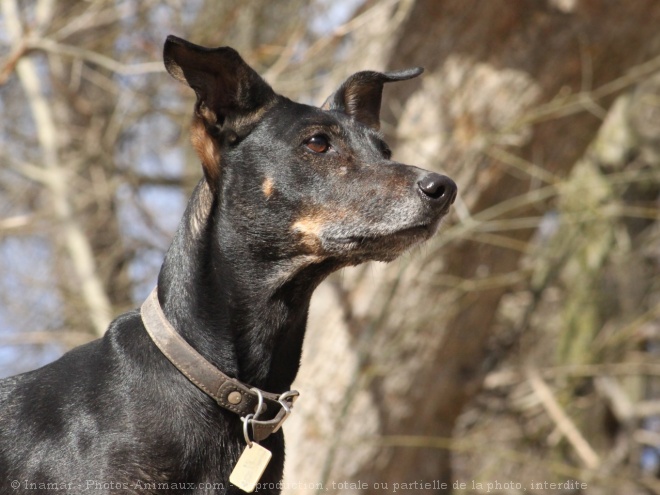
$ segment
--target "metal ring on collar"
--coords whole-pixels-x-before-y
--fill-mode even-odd
[[[263,394],[261,390],[255,387],[254,387],[249,390],[256,393],[258,397],[258,404],[255,412],[253,416],[252,420],[257,420],[263,411],[265,405],[264,403],[264,399]]]
[[[248,414],[247,416],[240,418],[243,423],[243,432],[246,443],[249,447],[251,447],[253,442],[250,439],[248,430],[248,426],[254,418],[254,414]]]
[[[278,397],[278,402],[286,412],[286,415],[290,414],[293,404],[298,397],[299,396],[299,392],[295,390],[291,390],[283,393]]]
[[[292,390],[287,392],[282,393],[278,398],[278,403],[281,405],[283,414],[280,413],[278,416],[282,415],[281,416],[278,422],[273,428],[273,432],[277,432],[288,418],[291,413],[291,410],[295,401],[299,397],[299,392],[295,390]]]
[[[294,390],[285,392],[278,396],[277,401],[281,408],[276,417],[271,420],[264,421],[258,419],[260,415],[266,407],[264,403],[263,393],[258,388],[252,388],[251,391],[257,394],[258,398],[258,404],[254,413],[241,418],[243,425],[243,432],[245,440],[248,446],[252,446],[253,441],[250,438],[248,425],[252,426],[254,435],[254,424],[267,425],[270,430],[268,434],[277,432],[291,413],[294,401],[299,397],[299,392]]]
[[[255,422],[261,422],[257,419],[263,411],[265,407],[263,394],[261,390],[254,387],[250,389],[250,390],[256,393],[258,398],[258,402],[257,407],[255,413],[246,415],[247,416],[240,418],[243,423],[243,432],[246,443],[250,448],[253,442],[250,439],[248,428],[248,426]]]

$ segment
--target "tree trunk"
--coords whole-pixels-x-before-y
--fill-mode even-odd
[[[303,434],[292,439],[312,443],[300,459],[293,453],[290,472],[312,473],[319,468],[326,486],[334,480],[361,480],[367,488],[344,486],[342,492],[383,493],[382,486],[424,480],[452,484],[450,439],[458,416],[480,388],[488,363],[487,347],[502,295],[528,276],[519,266],[536,226],[506,228],[516,220],[544,214],[558,193],[558,186],[592,140],[616,92],[636,82],[635,77],[609,84],[660,52],[655,24],[660,18],[660,3],[650,2],[493,0],[488,2],[457,0],[418,0],[410,3],[403,22],[389,33],[396,38],[385,64],[389,68],[426,66],[423,79],[387,87],[383,116],[397,160],[448,173],[460,185],[453,224],[444,228],[434,242],[391,265],[348,272],[334,283],[337,300],[319,321],[312,318],[308,349],[322,347],[325,352],[305,354],[300,387],[313,379],[315,388],[345,386],[345,397],[321,397],[300,401]],[[334,311],[341,311],[345,335],[319,336]],[[348,365],[339,369],[319,362],[335,358]],[[334,434],[323,427],[320,417],[340,428]],[[437,486],[422,487],[414,493],[438,493]]]

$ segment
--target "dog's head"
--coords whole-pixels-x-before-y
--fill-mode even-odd
[[[215,216],[226,221],[225,229],[233,229],[254,255],[271,260],[301,257],[313,261],[332,259],[339,265],[355,264],[371,259],[389,261],[409,247],[432,236],[456,197],[457,186],[447,177],[393,161],[390,150],[379,130],[381,97],[384,84],[416,77],[423,72],[421,68],[385,73],[370,71],[359,72],[350,77],[319,108],[294,102],[277,94],[232,48],[209,49],[169,36],[164,49],[165,66],[170,74],[193,89],[197,97],[192,126],[192,142],[202,162],[206,180],[222,213]]]

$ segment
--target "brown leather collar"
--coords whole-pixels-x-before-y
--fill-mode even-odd
[[[244,431],[247,443],[251,443],[246,429],[248,424],[252,425],[253,439],[259,442],[278,430],[288,417],[298,395],[298,391],[290,391],[279,395],[261,391],[226,375],[207,361],[174,329],[165,316],[158,300],[157,286],[141,306],[141,317],[148,334],[159,349],[178,370],[200,389],[215,400],[220,406],[239,415],[244,422]],[[258,419],[265,415],[271,418],[266,420]]]

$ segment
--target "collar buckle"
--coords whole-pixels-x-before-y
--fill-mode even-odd
[[[261,441],[269,435],[278,431],[290,415],[294,404],[300,393],[295,390],[288,391],[281,394],[277,397],[277,402],[280,406],[280,410],[272,420],[260,420],[258,419],[264,409],[264,403],[263,392],[255,387],[250,390],[258,395],[258,403],[257,408],[254,414],[250,414],[240,419],[243,423],[243,433],[247,445],[251,446],[253,442]],[[252,427],[252,435],[255,440],[251,440],[248,429],[248,425]]]

